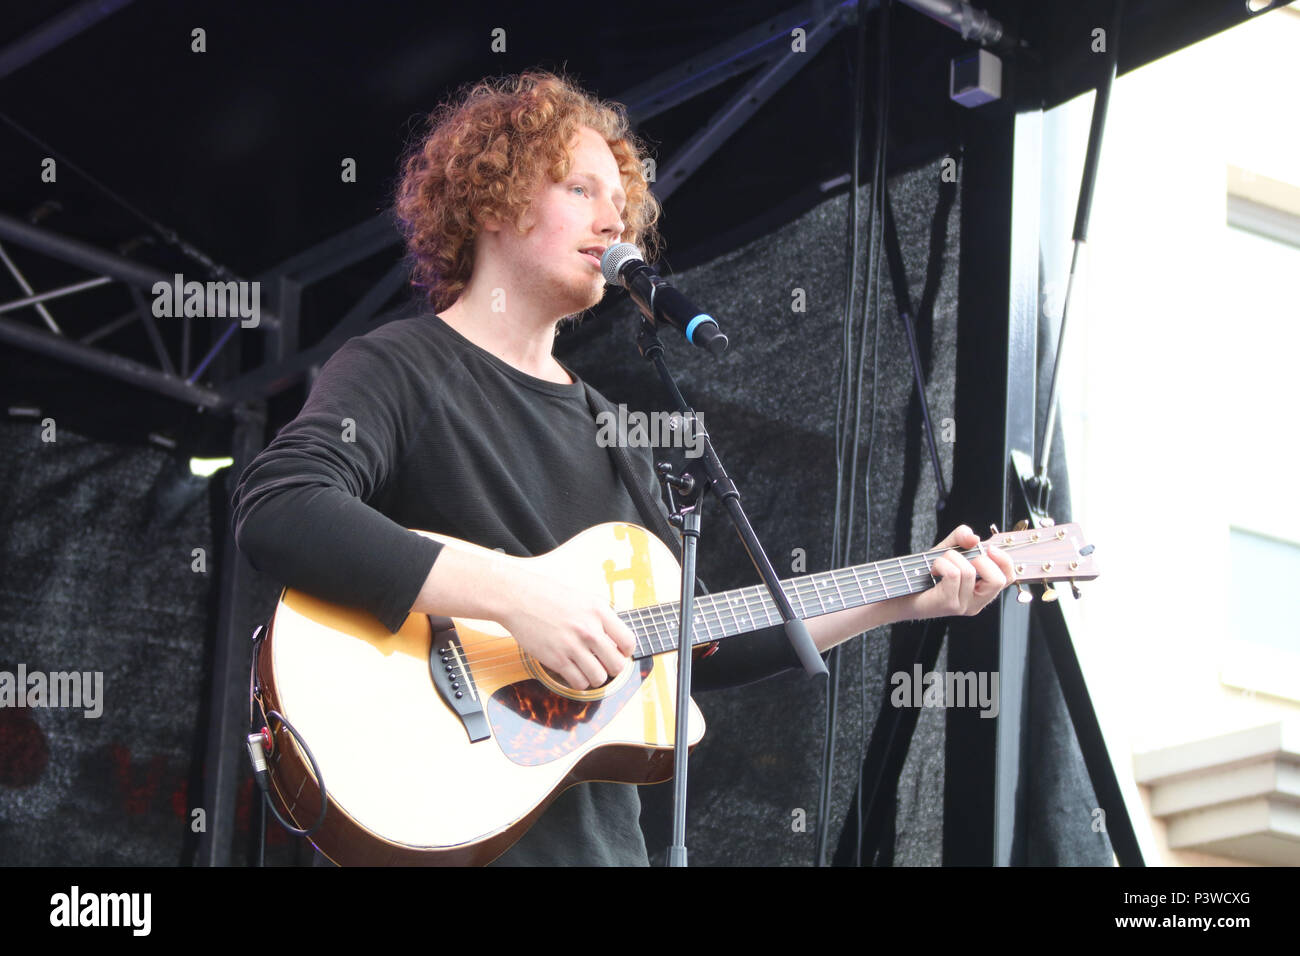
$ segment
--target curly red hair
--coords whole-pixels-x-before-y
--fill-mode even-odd
[[[468,284],[473,267],[475,239],[485,219],[518,224],[543,173],[556,183],[569,173],[568,145],[582,125],[592,128],[606,140],[617,163],[626,197],[622,241],[638,244],[649,262],[656,260],[661,242],[656,226],[661,210],[645,176],[646,147],[630,129],[623,105],[597,99],[566,77],[536,69],[517,75],[485,79],[464,88],[428,115],[429,132],[404,158],[394,207],[413,263],[413,284],[424,289],[435,312],[454,304]]]

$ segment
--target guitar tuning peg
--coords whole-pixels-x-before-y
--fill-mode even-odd
[[[1027,519],[1021,519],[1014,526],[1013,530],[1017,532],[1027,530],[1029,524]]]
[[[1071,586],[1073,597],[1078,600],[1081,596],[1081,592],[1075,581],[1071,578],[1070,583]]]
[[[995,523],[990,525],[990,531],[991,535],[996,536],[1000,533]]]
[[[1058,597],[1057,593],[1050,582],[1044,583],[1044,588],[1041,597],[1042,601],[1046,603],[1051,603],[1057,601]]]
[[[1017,602],[1024,604],[1032,603],[1033,595],[1026,584],[1021,582],[1016,584],[1019,591],[1017,598]]]

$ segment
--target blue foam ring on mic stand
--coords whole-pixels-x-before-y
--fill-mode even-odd
[[[688,325],[686,331],[686,338],[691,344],[695,344],[693,340],[693,333],[698,324],[709,322],[717,325],[716,319],[706,314],[700,314],[693,318]]]

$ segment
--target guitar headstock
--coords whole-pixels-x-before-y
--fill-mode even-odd
[[[1014,582],[1019,590],[1017,600],[1028,604],[1034,596],[1027,586],[1031,582],[1043,582],[1042,599],[1048,602],[1056,600],[1056,592],[1051,586],[1052,582],[1069,581],[1075,597],[1081,596],[1076,582],[1092,580],[1099,576],[1092,544],[1088,543],[1078,523],[1032,527],[1019,527],[1015,530],[999,532],[995,527],[983,543],[995,545],[1011,558],[1015,573]]]

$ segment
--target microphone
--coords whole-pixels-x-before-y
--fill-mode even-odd
[[[617,243],[607,249],[601,257],[601,269],[607,284],[624,287],[645,317],[654,325],[667,324],[681,331],[690,343],[706,349],[716,356],[721,354],[728,346],[728,337],[721,332],[715,319],[694,305],[680,292],[668,283],[646,264],[637,245],[630,243]]]

